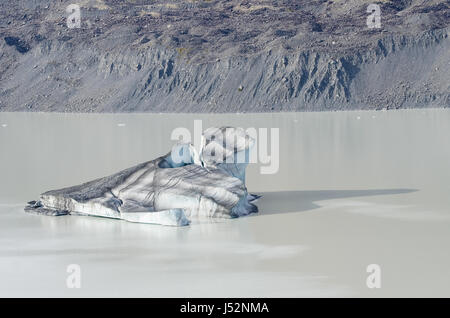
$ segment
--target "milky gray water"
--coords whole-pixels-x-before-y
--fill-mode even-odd
[[[208,115],[132,114],[76,114],[0,113],[0,296],[56,296],[71,297],[94,296],[211,297],[374,296],[450,296],[450,110],[403,110],[402,111]],[[261,174],[261,163],[249,166],[247,180],[249,191],[264,195],[258,203],[260,213],[251,217],[229,220],[200,221],[183,228],[131,223],[111,219],[77,216],[49,217],[26,214],[22,210],[25,203],[45,191],[88,181],[154,158],[168,152],[173,144],[169,137],[175,127],[185,127],[193,131],[194,120],[202,120],[203,127],[227,125],[249,128],[279,128],[279,171],[270,175]],[[81,268],[81,289],[66,288],[67,267],[75,263]],[[381,288],[369,289],[366,284],[368,264],[378,264],[381,270]]]

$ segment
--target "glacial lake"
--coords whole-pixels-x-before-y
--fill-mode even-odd
[[[402,296],[450,296],[450,110],[421,110],[262,114],[84,114],[0,113],[0,296],[79,297],[93,296],[204,297],[247,297],[356,296],[369,297]],[[203,129],[213,126],[231,126],[264,129],[279,128],[279,164],[276,174],[261,174],[262,163],[251,164],[247,171],[247,185],[250,192],[264,195],[258,202],[259,214],[237,219],[219,219],[200,221],[183,228],[131,223],[111,219],[79,216],[50,217],[27,214],[22,210],[25,203],[45,191],[86,182],[168,153],[172,145],[171,134],[176,127],[185,127],[194,132],[194,120],[201,120]],[[81,270],[81,288],[67,288],[69,264],[78,264]],[[370,274],[366,268],[371,264],[379,265],[381,288],[368,288],[366,280]]]

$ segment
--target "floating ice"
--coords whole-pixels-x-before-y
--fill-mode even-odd
[[[242,129],[225,127],[223,128],[210,128],[204,132],[202,146],[199,152],[190,144],[177,144],[170,153],[157,159],[140,164],[112,175],[75,186],[46,192],[41,195],[39,201],[30,201],[25,209],[28,212],[56,216],[69,214],[99,216],[126,220],[133,222],[180,226],[188,225],[192,217],[213,217],[232,218],[258,212],[257,207],[250,202],[257,200],[259,196],[249,194],[245,185],[245,169],[248,163],[249,151],[255,141]]]

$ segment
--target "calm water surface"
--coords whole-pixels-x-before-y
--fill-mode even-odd
[[[168,296],[184,297],[339,296],[450,296],[450,110],[406,110],[402,111],[210,115],[0,113],[0,296]],[[169,139],[174,128],[185,127],[193,132],[194,120],[202,119],[203,128],[226,125],[248,128],[280,128],[279,169],[275,175],[260,174],[261,164],[250,165],[247,177],[248,190],[264,195],[258,203],[260,214],[247,218],[198,222],[186,228],[175,228],[125,222],[100,218],[72,216],[55,218],[25,214],[22,209],[25,202],[36,198],[44,191],[85,182],[167,153],[174,142]],[[81,289],[66,288],[67,268],[68,264],[80,264],[82,273]],[[380,264],[382,284],[381,289],[368,289],[366,284],[368,264]]]

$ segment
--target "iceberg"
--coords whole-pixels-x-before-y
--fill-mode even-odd
[[[195,148],[191,143],[178,142],[170,153],[154,160],[142,163],[109,176],[71,187],[41,193],[39,200],[29,202],[24,211],[51,216],[74,215],[85,215],[120,219],[132,222],[147,223],[174,226],[188,226],[192,218],[234,218],[258,212],[258,208],[254,203],[260,196],[253,194],[249,194],[245,185],[245,171],[249,161],[249,156],[254,140],[241,128],[224,127],[220,128],[210,128],[204,131],[199,149]]]

